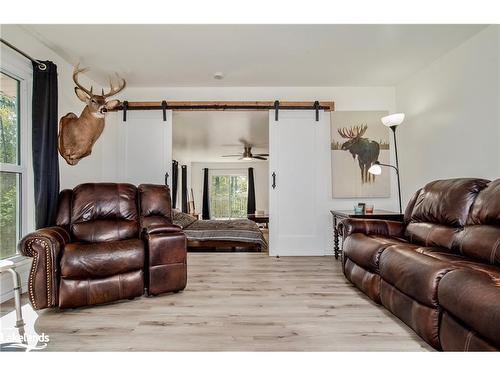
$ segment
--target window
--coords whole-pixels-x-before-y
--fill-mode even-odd
[[[247,176],[243,175],[214,175],[211,177],[210,196],[210,213],[212,218],[217,219],[246,218],[247,212],[247,197],[248,191]]]
[[[0,74],[0,236],[1,240],[0,259],[8,258],[16,255],[17,244],[25,228],[23,204],[25,196],[26,174],[26,154],[27,146],[24,141],[26,134],[22,125],[27,119],[20,119],[25,112],[21,111],[21,107],[25,105],[26,91],[26,82],[5,70],[3,64]]]

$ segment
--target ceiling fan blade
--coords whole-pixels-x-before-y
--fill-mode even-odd
[[[269,156],[269,153],[259,153],[257,154],[253,154],[256,156]]]
[[[220,157],[241,157],[241,154],[235,154],[233,155],[223,155]]]
[[[251,158],[261,160],[266,160],[268,159],[262,156],[255,156],[255,155]]]

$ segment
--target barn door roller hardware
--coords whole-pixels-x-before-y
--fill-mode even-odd
[[[110,111],[123,111],[123,121],[126,121],[128,111],[143,110],[161,110],[163,113],[163,122],[167,119],[166,113],[167,109],[175,111],[264,111],[275,110],[275,121],[278,121],[279,113],[280,110],[314,110],[316,121],[319,121],[319,110],[330,111],[334,111],[334,102],[330,101],[300,102],[274,101],[211,101],[189,102],[182,101],[170,102],[163,100],[160,102],[134,102],[124,101]]]
[[[126,122],[127,120],[127,111],[129,107],[128,102],[129,101],[124,101],[123,103],[122,101],[123,118],[123,122]]]
[[[167,107],[167,103],[164,99],[161,103],[163,116],[163,121],[167,121],[166,113]]]
[[[314,103],[315,115],[315,120],[318,121],[319,121],[319,108],[320,106],[319,101],[315,101]]]

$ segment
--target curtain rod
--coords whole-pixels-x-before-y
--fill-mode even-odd
[[[2,38],[0,38],[0,41],[4,44],[20,54],[31,61],[38,64],[39,69],[43,71],[47,69],[47,65],[33,58],[24,52],[20,50]]]

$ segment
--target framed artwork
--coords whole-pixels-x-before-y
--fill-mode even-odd
[[[381,118],[388,115],[388,111],[336,111],[331,113],[331,156],[332,178],[332,198],[359,198],[390,197],[390,170],[384,170],[382,174],[377,176],[368,173],[368,169],[377,160],[383,163],[390,164],[390,156],[389,129],[381,123]]]

